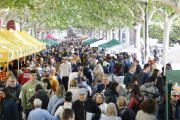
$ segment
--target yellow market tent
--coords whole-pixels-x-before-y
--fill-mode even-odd
[[[24,39],[31,44],[34,45],[35,49],[35,52],[34,53],[41,51],[42,50],[41,46],[42,47],[40,44],[37,44],[30,39],[24,35],[19,31],[16,30],[15,33],[11,28],[10,33],[12,31],[15,36],[18,36],[22,38],[23,39]]]
[[[34,49],[33,45],[29,44],[29,43],[22,39],[18,38],[11,33],[7,30],[4,28],[2,30],[1,28],[0,35],[0,36],[4,38],[11,43],[18,47],[22,48],[23,57],[24,56],[29,55],[33,53],[33,49]]]
[[[46,44],[41,42],[32,36],[27,32],[24,30],[23,29],[22,33],[32,40],[34,42],[38,44],[41,44],[42,46],[42,50],[46,49]]]
[[[34,44],[31,40],[27,39],[15,31],[11,29],[9,31],[10,35],[11,34],[15,37],[19,39],[20,40],[21,40],[25,43],[26,43],[30,46],[31,50],[30,48],[30,54],[28,54],[28,55],[36,53],[36,52],[40,50],[37,49],[39,49],[37,45]]]
[[[2,49],[7,52],[11,51],[10,52],[8,56],[8,54],[6,54],[6,57],[4,54],[2,59],[0,59],[0,62],[4,61],[5,62],[8,62],[12,60],[10,59],[17,59],[21,57],[22,57],[22,49],[9,42],[5,39],[1,38],[1,35],[0,38],[0,45],[1,51],[0,52],[2,52]],[[12,52],[12,55],[10,55],[11,54]],[[5,61],[3,60],[7,60]]]

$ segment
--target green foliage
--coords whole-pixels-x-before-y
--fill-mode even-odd
[[[148,26],[149,39],[150,38],[156,39],[163,40],[163,33],[164,27],[163,23],[164,24],[162,20],[160,20],[152,19],[156,21],[151,21]],[[179,34],[180,28],[180,17],[177,17],[173,22],[171,26],[169,39],[172,40],[180,40],[180,32]],[[141,37],[143,36],[142,29],[141,31]]]

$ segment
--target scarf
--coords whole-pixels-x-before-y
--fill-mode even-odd
[[[177,101],[175,102],[172,100],[170,100],[170,104],[172,105],[172,114],[173,120],[176,120],[175,115],[176,111],[176,107]]]
[[[103,103],[97,103],[97,106],[99,106]]]

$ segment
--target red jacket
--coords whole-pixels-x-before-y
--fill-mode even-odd
[[[29,73],[30,72],[26,71],[20,75],[17,81],[18,83],[19,81],[19,84],[23,85],[27,82],[30,81]]]
[[[132,109],[134,112],[136,110],[139,104],[139,102],[135,99],[137,98],[131,97],[130,102],[127,107],[128,109]],[[142,100],[143,97],[138,97],[139,100]],[[144,100],[145,102],[146,98],[144,95]],[[137,96],[136,95],[136,97],[137,97]]]

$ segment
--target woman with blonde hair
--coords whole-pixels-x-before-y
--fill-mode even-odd
[[[47,109],[50,114],[51,112],[51,115],[54,115],[55,111],[55,110],[58,105],[59,104],[64,102],[65,90],[64,85],[59,85],[56,92],[56,96],[55,94],[50,100],[48,105],[48,109]]]
[[[10,82],[8,78],[11,76],[14,76],[13,72],[10,70],[9,69],[6,73],[7,82],[6,83],[6,87],[9,86]]]
[[[97,84],[97,80],[100,79],[102,79],[102,75],[104,74],[104,72],[102,67],[99,62],[94,69],[93,72],[93,76],[94,80],[93,78],[93,84],[96,85]]]
[[[105,116],[106,115],[106,111],[107,105],[105,102],[105,100],[103,94],[100,93],[96,93],[93,98],[93,99],[96,103],[97,104],[101,111],[101,118]]]
[[[76,80],[72,80],[70,83],[69,90],[67,91],[71,91],[73,95],[72,96],[72,100],[74,103],[77,99],[78,101],[78,91],[79,87],[78,86],[78,81]]]
[[[59,62],[56,62],[55,65],[55,69],[57,73],[60,77],[62,80],[62,77],[63,71],[61,66]]]
[[[117,98],[117,103],[118,107],[117,116],[121,117],[122,119],[123,120],[135,120],[135,114],[133,110],[127,108],[127,102],[125,97],[121,96]]]
[[[117,117],[117,111],[116,107],[114,103],[109,103],[107,106],[106,112],[106,116],[103,117],[99,120],[122,120],[121,117]]]

